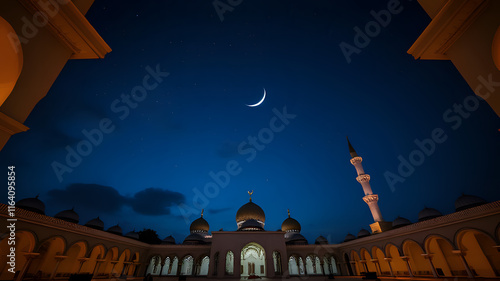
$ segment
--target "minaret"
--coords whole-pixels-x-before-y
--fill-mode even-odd
[[[369,182],[370,180],[370,175],[366,174],[365,173],[362,166],[362,157],[358,156],[355,150],[347,138],[349,150],[351,157],[350,161],[357,171],[357,175],[356,179],[361,185],[363,189],[365,195],[363,198],[364,202],[366,202],[372,214],[375,224],[370,225],[373,233],[381,232],[386,229],[389,225],[383,220],[381,212],[378,205],[378,195],[373,193]]]

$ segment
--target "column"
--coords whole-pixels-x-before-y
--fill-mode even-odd
[[[361,274],[357,272],[356,267],[356,262],[354,261],[349,262],[351,263],[351,267],[353,272],[353,275],[359,275]]]
[[[368,268],[366,264],[366,260],[360,260],[360,261],[362,264],[365,271],[365,272],[369,272]]]
[[[23,253],[26,259],[26,261],[18,276],[17,277],[16,281],[20,281],[23,280],[24,276],[28,271],[29,267],[30,266],[33,259],[38,257],[39,255],[39,253]]]
[[[409,274],[410,277],[414,277],[414,276],[411,269],[409,262],[409,257],[407,256],[401,256],[401,257],[405,262],[407,266]]]
[[[87,258],[79,258],[78,260],[80,263],[79,269],[77,271],[78,275],[80,273],[84,263],[89,259]]]
[[[105,260],[103,259],[98,259],[97,261],[96,259],[96,264],[94,270],[93,275],[97,276],[98,274],[99,269],[102,264]]]
[[[395,277],[393,272],[391,264],[392,258],[384,258],[384,260],[386,260],[388,264],[391,276],[394,277]]]
[[[437,273],[434,266],[432,262],[432,254],[420,254],[427,260],[428,260],[430,266],[432,271],[433,276],[436,278],[438,277]]]
[[[381,270],[378,259],[371,259],[371,263],[372,261],[375,265],[377,273],[378,276],[382,275]]]
[[[467,273],[469,278],[473,278],[474,276],[471,271],[466,261],[464,255],[465,257],[465,252],[463,252],[460,250],[453,250],[452,253],[458,255],[460,258]]]
[[[54,257],[56,260],[56,264],[49,278],[51,280],[53,280],[57,272],[58,267],[61,261],[67,258],[67,256],[56,256]]]
[[[115,267],[118,262],[119,261],[111,261],[112,267],[109,274],[110,276],[110,277],[114,275],[113,272]]]

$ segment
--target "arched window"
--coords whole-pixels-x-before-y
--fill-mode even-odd
[[[167,275],[177,275],[178,265],[178,258],[175,256],[172,261],[171,269],[169,274]]]
[[[193,257],[189,255],[182,260],[182,263],[180,275],[192,275],[193,269]]]
[[[205,276],[208,275],[209,264],[209,260],[210,260],[208,256],[205,256],[201,261],[200,269],[198,274],[201,276]]]
[[[273,252],[273,257],[274,269],[275,275],[281,275],[282,273],[281,256],[280,252],[276,251]]]
[[[297,259],[293,256],[290,256],[288,265],[289,275],[299,275],[299,271]]]
[[[167,256],[164,262],[164,265],[162,270],[161,275],[168,275],[170,268],[170,258],[168,257]]]
[[[226,275],[233,275],[234,273],[234,255],[232,251],[228,251],[226,255],[225,266],[225,271]]]

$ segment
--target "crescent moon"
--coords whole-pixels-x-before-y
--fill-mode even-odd
[[[265,101],[266,95],[266,91],[264,87],[264,94],[261,100],[257,103],[249,105],[246,106],[251,107],[256,107],[263,103],[264,99]]]

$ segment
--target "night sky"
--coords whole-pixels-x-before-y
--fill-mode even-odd
[[[478,108],[461,115],[454,111],[473,92],[450,61],[417,61],[406,52],[431,20],[416,1],[402,1],[386,26],[379,31],[346,59],[340,45],[354,47],[355,27],[362,29],[374,18],[370,11],[386,10],[388,1],[232,1],[234,8],[222,1],[215,2],[220,9],[229,9],[220,18],[212,1],[140,1],[96,0],[86,17],[113,50],[103,59],[69,61],[44,99],[39,102],[25,123],[31,130],[13,136],[0,153],[0,164],[16,166],[18,199],[38,196],[46,205],[46,214],[52,216],[61,210],[75,208],[82,224],[99,215],[107,228],[118,223],[125,232],[147,228],[157,229],[161,239],[172,234],[179,243],[188,235],[190,222],[199,217],[202,207],[211,231],[236,229],[235,213],[248,199],[247,190],[254,190],[253,199],[266,213],[266,230],[278,230],[287,215],[287,208],[302,225],[302,233],[312,244],[318,235],[326,236],[331,243],[339,243],[348,232],[355,234],[373,222],[369,209],[362,199],[364,195],[350,160],[346,135],[362,158],[365,172],[371,175],[371,187],[380,196],[379,205],[385,220],[391,221],[399,215],[417,222],[418,212],[426,206],[436,208],[444,214],[453,212],[455,199],[463,193],[477,195],[489,201],[500,200],[498,173],[500,154],[500,120],[486,102],[480,101]],[[419,148],[415,142],[431,138],[434,130],[441,130],[444,141],[435,146],[412,171],[402,176],[398,173],[398,164]],[[268,94],[259,107],[247,107],[262,98],[264,87]],[[391,185],[385,178],[390,173],[402,177]],[[219,175],[225,182],[218,186],[212,175]],[[78,149],[86,155],[77,157]]]

